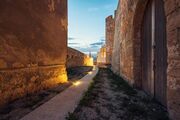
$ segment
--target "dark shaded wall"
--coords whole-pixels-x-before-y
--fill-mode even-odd
[[[65,65],[66,61],[67,47],[67,0],[1,0],[0,3],[0,99],[0,104],[3,104],[7,102],[30,93],[43,89],[51,87],[59,83],[66,82],[67,80]]]

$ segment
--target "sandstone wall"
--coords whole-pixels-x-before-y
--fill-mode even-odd
[[[8,102],[25,95],[34,92],[47,88],[51,87],[59,83],[66,82],[67,80],[65,65],[66,60],[67,48],[67,0],[1,0],[0,3],[0,67],[0,106]]]
[[[135,1],[127,0],[129,1],[120,0],[119,3],[117,10],[115,24],[116,28],[115,26],[114,46],[113,55],[113,66],[112,64],[113,71],[114,71],[119,74],[127,80],[128,80],[130,84],[134,84],[134,80],[133,69],[133,50],[132,33],[133,17],[134,13],[133,12],[134,6],[137,2],[137,0]]]
[[[92,58],[85,54],[79,51],[69,47],[68,48],[67,63],[66,64],[67,68],[75,67],[80,66],[93,66],[93,58]]]
[[[167,42],[168,54],[168,58],[167,63],[168,61],[167,78],[167,92],[168,106],[170,113],[170,114],[174,120],[179,120],[180,118],[180,78],[180,1],[178,0],[166,0],[165,3],[165,8],[167,23],[166,27],[167,29]]]
[[[106,62],[107,64],[111,64],[112,62],[112,53],[113,47],[114,37],[114,33],[115,29],[114,31],[115,26],[115,22],[113,16],[111,15],[110,17],[109,15],[106,19]]]
[[[120,72],[120,68],[119,70],[120,66],[120,29],[121,23],[120,25],[121,21],[120,23],[121,19],[120,21],[121,17],[120,5],[120,1],[117,8],[117,9],[115,13],[115,19],[114,17],[115,21],[115,27],[114,40],[113,44],[112,57],[112,69],[114,73],[119,74]]]
[[[138,87],[141,87],[141,33],[141,29],[143,17],[146,6],[148,2],[148,0],[121,0],[119,4],[120,5],[117,10],[116,19],[116,21],[115,26],[116,24],[115,32],[113,56],[113,67],[114,71],[116,71],[115,66],[119,64],[120,64],[120,70],[119,74],[126,79],[129,83]],[[167,105],[170,116],[173,120],[179,120],[180,118],[180,105],[179,107],[180,101],[180,92],[179,94],[180,88],[180,48],[179,50],[180,45],[179,40],[180,42],[180,1],[178,0],[166,0],[164,1],[164,5],[166,16],[166,25],[167,46],[168,56],[167,60],[168,64],[167,75]],[[116,56],[120,56],[120,62],[116,61]],[[117,46],[119,40],[120,44],[118,45]],[[122,16],[120,17],[117,16]]]

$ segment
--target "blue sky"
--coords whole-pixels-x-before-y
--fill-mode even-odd
[[[114,14],[114,10],[117,8],[118,0],[68,0],[68,46],[72,47],[81,51],[85,53],[88,53],[90,50],[92,53],[96,53],[105,41],[105,18],[110,15],[112,15]]]

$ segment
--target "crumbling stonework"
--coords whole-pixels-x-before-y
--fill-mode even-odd
[[[0,3],[0,67],[0,106],[8,102],[25,95],[47,88],[57,85],[59,83],[66,82],[67,80],[65,65],[66,61],[67,47],[67,0],[2,0]]]
[[[145,12],[147,6],[151,0],[120,0],[116,15],[115,32],[113,55],[112,69],[117,72],[116,66],[120,65],[119,66],[120,71],[119,74],[127,80],[130,84],[140,88],[142,88],[142,57],[143,53],[142,48],[142,28],[143,20]],[[163,3],[165,13],[166,29],[166,33],[167,64],[168,64],[166,72],[167,76],[165,77],[167,78],[166,87],[167,87],[165,92],[167,97],[165,98],[167,102],[167,106],[170,116],[174,120],[180,120],[180,105],[179,107],[180,101],[180,75],[180,51],[179,47],[180,31],[180,4],[179,0],[167,0],[163,1],[159,0],[156,0],[156,2],[162,1]],[[120,56],[119,63],[117,59],[116,61],[116,56]],[[154,6],[157,7],[159,6]],[[153,91],[155,90],[150,90]]]
[[[79,51],[72,48],[68,47],[67,62],[66,64],[67,68],[75,67],[80,66],[93,66],[93,58]]]
[[[107,64],[111,64],[112,62],[112,54],[114,39],[114,33],[115,29],[114,31],[115,26],[115,22],[113,16],[111,15],[112,16],[108,16],[106,19],[106,62]]]

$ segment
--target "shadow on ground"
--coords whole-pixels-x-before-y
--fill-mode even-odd
[[[74,81],[80,79],[86,75],[87,75],[89,71],[92,71],[93,67],[91,66],[79,66],[81,67],[76,67],[68,68],[67,71],[68,78],[70,81]]]

